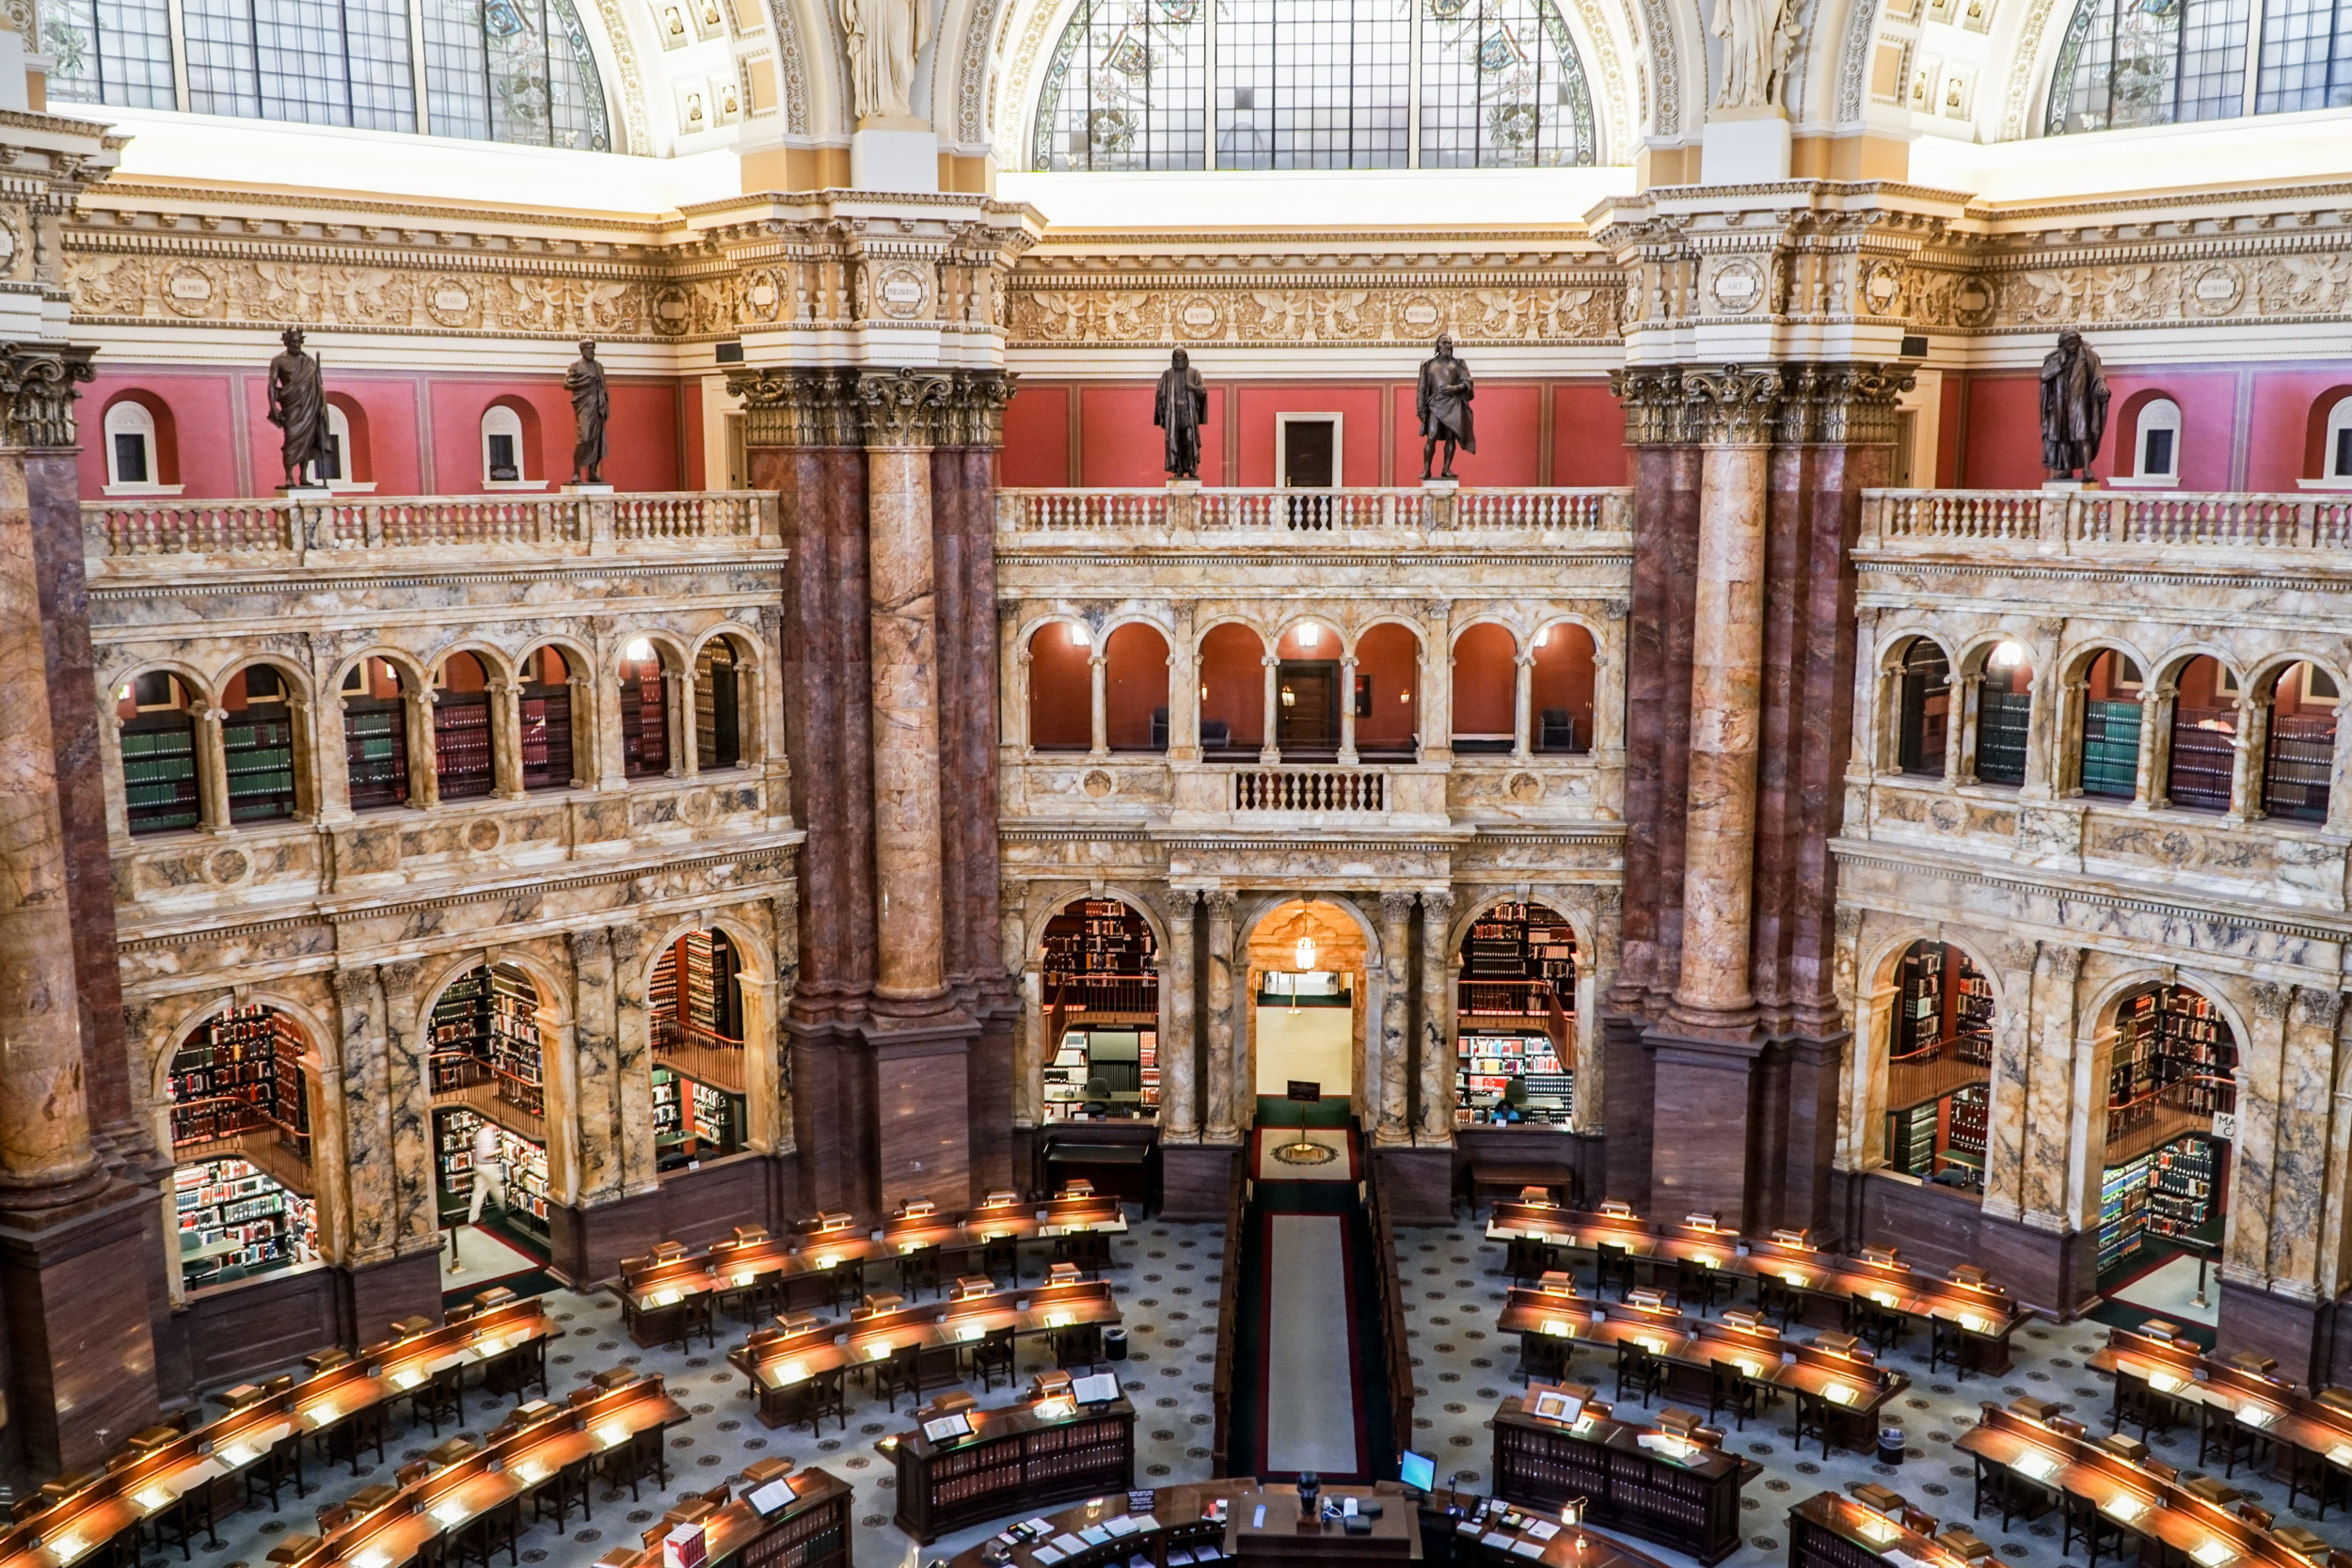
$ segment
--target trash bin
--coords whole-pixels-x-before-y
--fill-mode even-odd
[[[1907,1436],[1901,1428],[1883,1428],[1879,1435],[1877,1458],[1879,1464],[1889,1465],[1899,1465],[1903,1459]]]
[[[1129,1353],[1128,1333],[1124,1327],[1106,1327],[1103,1333],[1104,1354],[1108,1361],[1126,1361]]]

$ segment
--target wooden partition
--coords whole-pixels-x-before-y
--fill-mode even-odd
[[[1213,1380],[1213,1412],[1212,1475],[1220,1479],[1229,1475],[1229,1465],[1234,1368],[1232,1346],[1237,1321],[1244,1216],[1249,1186],[1241,1159],[1231,1162],[1225,1229],[1226,1242],[1218,1315],[1216,1357]]]
[[[1377,1160],[1366,1164],[1365,1189],[1373,1233],[1379,1310],[1384,1340],[1384,1370],[1394,1431],[1400,1434],[1400,1446],[1408,1446],[1406,1434],[1411,1433],[1415,1397],[1407,1322],[1403,1302],[1399,1267],[1391,1215],[1380,1189]]]

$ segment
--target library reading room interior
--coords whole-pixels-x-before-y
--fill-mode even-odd
[[[0,1528],[1,1568],[2352,1568],[2352,0],[3,0],[0,36]]]

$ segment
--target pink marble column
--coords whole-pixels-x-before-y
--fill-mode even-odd
[[[1407,1117],[1408,986],[1410,977],[1408,945],[1414,893],[1400,890],[1385,892],[1380,895],[1383,996],[1379,1038],[1376,1144],[1391,1147],[1410,1144],[1411,1136]]]
[[[944,993],[937,659],[929,451],[928,446],[868,444],[867,473],[876,878],[879,894],[876,996],[881,1001],[899,1004],[934,1000]],[[883,440],[911,439],[914,433],[902,427],[881,431]]]

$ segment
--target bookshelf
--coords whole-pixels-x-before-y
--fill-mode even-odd
[[[357,810],[402,804],[407,800],[409,783],[405,716],[400,700],[348,699],[344,719],[350,804]]]
[[[2264,810],[2269,816],[2292,820],[2325,821],[2328,810],[2335,743],[2335,716],[2328,713],[2274,716],[2270,722],[2268,757],[2265,769]]]
[[[790,1481],[797,1499],[764,1524],[759,1533],[719,1560],[728,1568],[848,1568],[851,1560],[850,1534],[853,1495],[851,1489],[825,1471],[812,1467],[798,1471]]]
[[[293,816],[296,811],[292,724],[280,674],[269,665],[249,666],[231,680],[225,701],[228,711],[222,728],[229,819],[233,823],[281,819]]]
[[[174,1148],[247,1133],[272,1133],[307,1163],[310,1149],[306,1075],[299,1062],[305,1043],[290,1019],[274,1008],[256,1005],[218,1014],[190,1033],[174,1054],[167,1082],[171,1102],[171,1132]]]
[[[194,724],[184,713],[141,716],[125,725],[120,736],[128,831],[135,835],[196,827],[199,818]]]
[[[1079,1029],[1065,1030],[1053,1058],[1044,1070],[1044,1096],[1049,1118],[1067,1119],[1081,1115],[1087,1103],[1107,1104],[1115,1112],[1155,1114],[1160,1099],[1155,1029]],[[1108,1093],[1101,1101],[1089,1101],[1087,1084],[1100,1078]]]
[[[634,778],[664,773],[669,767],[669,731],[662,669],[659,660],[648,656],[625,671],[622,683],[625,776]]]
[[[2025,781],[2032,700],[2030,692],[1994,689],[1989,683],[1979,694],[1976,772],[1979,783],[2016,786]],[[1995,671],[1994,678],[2008,678]]]
[[[497,1133],[505,1170],[509,1218],[544,1243],[548,1239],[548,1156],[545,1146],[499,1127]],[[460,1210],[469,1208],[472,1186],[472,1148],[474,1135],[484,1120],[478,1113],[460,1105],[435,1111],[435,1161],[444,1209],[453,1202]]]
[[[1989,1085],[1972,1085],[1954,1092],[1949,1104],[1945,1158],[1962,1160],[1981,1173],[1987,1149],[1989,1099]]]
[[[2141,1247],[2145,1237],[2150,1160],[2144,1155],[2104,1169],[2102,1180],[2100,1218],[2096,1269],[2103,1275],[2129,1260]]]
[[[444,800],[489,796],[495,784],[491,735],[491,708],[487,691],[437,691],[434,714],[437,779],[439,795]]]
[[[1518,1399],[1505,1399],[1488,1424],[1494,1434],[1494,1496],[1518,1505],[1553,1512],[1574,1497],[1586,1499],[1585,1523],[1658,1542],[1712,1565],[1740,1547],[1742,1462],[1720,1449],[1701,1449],[1679,1461],[1641,1446],[1636,1430],[1600,1416],[1583,1433],[1526,1415]]]
[[[189,1291],[217,1285],[318,1259],[316,1205],[287,1189],[241,1158],[226,1157],[193,1162],[175,1167],[173,1183],[183,1283]]]
[[[506,964],[480,966],[451,983],[435,1006],[433,1020],[433,1088],[437,1093],[485,1082],[491,1084],[499,1100],[533,1117],[544,1115],[544,1055],[537,1022],[537,989],[525,974]]]
[[[1464,941],[1456,984],[1456,1052],[1455,1117],[1457,1124],[1567,1125],[1573,1118],[1573,1070],[1560,1042],[1572,1037],[1576,1004],[1577,955],[1573,929],[1561,915],[1540,904],[1506,902],[1488,910],[1473,924]]]
[[[2226,1164],[2227,1146],[2207,1136],[2191,1134],[2164,1145],[2150,1156],[2150,1182],[2147,1202],[2147,1229],[2151,1235],[2208,1244],[2217,1243],[2221,1176]]]
[[[1043,1074],[1047,1117],[1065,1119],[1082,1115],[1087,1103],[1104,1103],[1114,1115],[1155,1116],[1159,1101],[1157,952],[1155,936],[1141,915],[1118,899],[1087,899],[1069,904],[1048,923],[1042,938],[1042,988],[1047,1027],[1057,1039]],[[1093,1079],[1103,1080],[1108,1098],[1089,1102],[1085,1087]]]
[[[2108,1083],[2109,1139],[2113,1139],[2152,1119],[2156,1102],[2204,1117],[2233,1112],[2237,1053],[2229,1025],[2204,996],[2184,986],[2156,986],[2128,998],[2119,1006]]]
[[[525,790],[569,788],[573,781],[573,762],[570,692],[567,687],[535,688],[526,688],[519,704],[521,769]]]
[[[1067,907],[1048,923],[1042,940],[1042,967],[1048,1002],[1065,987],[1084,993],[1089,1001],[1104,987],[1086,984],[1091,976],[1152,977],[1156,975],[1156,940],[1142,916],[1116,899],[1084,899]],[[1123,1006],[1085,1009],[1127,1012],[1135,1009]]]
[[[2200,709],[2179,705],[2175,708],[2165,795],[2175,808],[2225,811],[2230,802],[2237,716],[2233,707]]]
[[[2085,705],[2079,785],[2083,794],[2097,798],[2131,800],[2136,796],[2141,710],[2140,703],[2136,698],[2123,700],[2089,700]]]
[[[902,1435],[896,1446],[898,1528],[926,1544],[964,1527],[1014,1514],[1030,1515],[1055,1504],[1121,1492],[1133,1484],[1135,1411],[1126,1399],[1055,1418],[1040,1416],[1032,1404],[987,1411],[977,1436],[934,1444],[918,1431]]]

